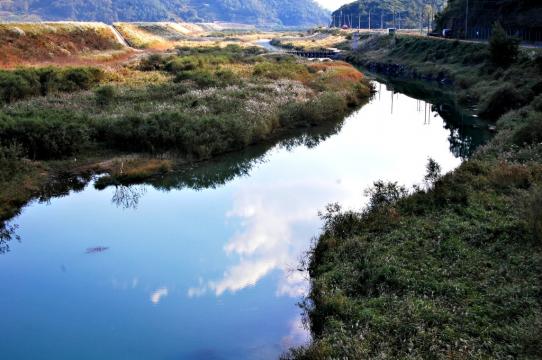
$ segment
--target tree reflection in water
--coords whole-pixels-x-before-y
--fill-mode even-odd
[[[15,224],[4,223],[0,223],[0,255],[8,253],[10,250],[10,243],[12,240],[21,241],[20,236],[16,232],[19,227]]]
[[[112,200],[112,201],[117,207],[121,207],[124,209],[137,209],[138,204],[140,199],[147,191],[145,186],[141,186],[137,185],[135,186],[131,186],[117,185]]]
[[[166,191],[188,189],[196,190],[215,189],[228,183],[236,178],[247,176],[255,166],[266,161],[266,154],[275,146],[291,151],[297,147],[302,146],[313,148],[341,130],[344,121],[332,125],[301,129],[284,135],[276,141],[264,144],[252,146],[242,151],[221,156],[214,159],[182,167],[168,174],[162,174],[150,178],[137,185],[117,185],[112,200],[115,205],[127,209],[136,209],[142,196],[146,193],[146,186],[151,186],[156,189]]]
[[[449,93],[450,89],[445,86],[437,86],[433,83],[423,81],[390,79],[383,77],[378,77],[385,85],[387,90],[400,93],[416,99],[421,99],[431,105],[429,115],[437,113],[445,122],[445,128],[450,131],[449,141],[450,145],[450,150],[454,156],[463,160],[470,158],[478,147],[486,143],[491,136],[486,123],[474,116],[469,115],[454,102],[454,98]],[[426,109],[418,109],[422,112]]]

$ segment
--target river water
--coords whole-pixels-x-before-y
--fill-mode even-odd
[[[315,129],[309,134],[296,134],[278,144],[253,147],[141,185],[96,190],[91,182],[64,196],[31,203],[12,221],[20,240],[4,241],[0,258],[0,358],[7,359],[273,359],[286,349],[306,342],[310,337],[302,325],[298,304],[307,288],[306,275],[297,270],[300,259],[321,227],[317,212],[333,201],[358,210],[366,201],[362,191],[378,179],[397,181],[406,185],[421,184],[428,158],[432,157],[447,171],[452,170],[488,137],[481,123],[456,111],[431,91],[424,93],[434,104],[391,90],[391,85],[375,82],[378,92],[370,102],[347,118],[337,128]],[[396,83],[393,87],[414,95],[416,87]]]

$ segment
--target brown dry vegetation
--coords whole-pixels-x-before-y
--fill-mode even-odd
[[[337,30],[336,32],[320,32],[306,36],[305,35],[292,37],[291,34],[284,34],[281,36],[276,36],[273,43],[278,46],[282,46],[287,48],[291,48],[307,50],[317,50],[330,48],[334,48],[345,41],[345,38],[351,31],[341,31]]]
[[[206,47],[225,46],[232,44],[251,46],[253,42],[259,39],[273,37],[268,33],[254,33],[248,32],[230,33],[210,32],[202,27],[194,24],[184,23],[156,22],[158,23],[115,23],[114,26],[128,42],[132,47],[143,49],[158,51],[162,51],[172,49],[176,47]]]
[[[111,29],[104,24],[94,23],[16,23],[12,24],[0,24],[0,67],[9,68],[24,65],[58,62],[59,63],[93,61],[92,57],[100,53],[102,58],[95,62],[126,56],[126,52],[113,35]]]

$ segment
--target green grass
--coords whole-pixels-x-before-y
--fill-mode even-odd
[[[293,349],[283,357],[290,359],[464,359],[502,359],[506,358],[539,359],[542,352],[542,224],[542,101],[536,86],[541,81],[534,54],[530,59],[525,53],[508,68],[494,68],[487,61],[485,49],[479,45],[436,40],[399,37],[394,47],[387,38],[371,39],[371,51],[353,57],[360,62],[400,63],[409,68],[401,74],[429,78],[441,72],[451,79],[457,92],[468,91],[474,96],[474,105],[485,104],[483,108],[497,122],[498,132],[493,140],[452,173],[439,178],[433,170],[427,188],[404,189],[397,184],[378,183],[368,192],[370,204],[362,211],[342,211],[338,205],[331,205],[323,215],[324,228],[306,259],[311,281],[311,292],[303,304],[314,339],[310,346]],[[474,58],[484,59],[481,64],[474,64]]]
[[[361,40],[362,48],[360,52],[350,54],[347,59],[353,63],[382,71],[391,71],[394,76],[438,81],[450,84],[455,88],[458,102],[465,106],[476,108],[480,115],[494,121],[509,110],[529,104],[542,88],[542,75],[537,64],[541,61],[542,53],[535,49],[523,49],[516,60],[508,66],[496,64],[492,61],[487,45],[448,40],[405,36],[387,37],[389,36],[363,34]]]

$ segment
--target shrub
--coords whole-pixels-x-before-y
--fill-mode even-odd
[[[103,76],[102,70],[95,68],[68,68],[70,69],[60,70],[61,77],[58,89],[63,92],[68,92],[80,90],[87,90],[99,83]]]
[[[174,80],[175,82],[179,82],[187,80],[191,80],[195,82],[198,86],[203,87],[210,87],[218,85],[218,81],[215,77],[214,74],[207,70],[195,70],[193,71],[184,71],[177,74]]]
[[[45,95],[55,92],[70,92],[80,90],[87,90],[99,83],[103,76],[102,70],[94,68],[73,68],[61,69],[49,67],[50,68],[30,69],[20,69],[13,71],[0,71],[0,102],[9,103],[34,96]]]
[[[171,73],[177,73],[183,71],[189,71],[194,70],[198,67],[198,63],[195,61],[190,59],[180,58],[176,58],[171,60],[165,65],[165,70]]]
[[[286,105],[281,111],[279,117],[281,126],[293,128],[295,127],[314,126],[338,120],[345,114],[347,108],[347,104],[345,99],[341,96],[335,93],[328,92],[319,96],[304,103],[292,102]]]
[[[239,80],[233,71],[226,69],[221,69],[223,70],[218,70],[215,74],[218,80],[224,85],[229,85],[234,84],[239,82]]]
[[[157,54],[151,54],[145,58],[141,60],[141,61],[138,68],[142,71],[158,71],[163,70],[165,66],[163,57],[161,55]]]
[[[536,65],[537,65],[540,72],[542,72],[542,55],[540,54],[536,57],[535,61]]]
[[[493,25],[492,35],[489,42],[490,57],[493,63],[500,66],[507,66],[513,63],[517,58],[519,51],[519,39],[507,35],[501,24],[497,22]]]
[[[275,80],[283,78],[295,79],[308,74],[308,70],[307,66],[295,62],[288,59],[279,59],[275,62],[264,62],[257,64],[254,68],[253,75],[270,79]]]
[[[494,91],[481,106],[480,115],[484,117],[491,117],[496,119],[510,110],[518,108],[524,104],[525,100],[523,95],[509,83],[505,83]]]
[[[4,142],[8,141],[20,144],[26,156],[35,159],[42,159],[63,158],[77,153],[86,143],[89,137],[89,130],[87,126],[80,122],[70,121],[61,117],[58,118],[54,117],[49,118],[45,117],[26,117],[28,118],[6,119],[0,123],[0,141]]]
[[[242,120],[234,116],[226,116],[212,115],[201,117],[194,117],[184,113],[164,113],[148,117],[129,117],[113,121],[108,120],[98,124],[98,140],[106,142],[110,147],[119,149],[155,152],[159,151],[176,150],[183,154],[196,158],[205,158],[218,153],[239,149],[249,144],[252,139],[250,131]]]
[[[526,166],[518,164],[513,164],[505,162],[501,162],[490,171],[488,178],[492,185],[502,191],[508,191],[516,188],[523,189],[527,189],[531,186],[532,180],[530,169]]]
[[[373,184],[373,186],[365,190],[365,195],[369,197],[368,208],[369,210],[373,210],[382,208],[386,206],[393,205],[408,194],[408,192],[404,186],[400,186],[397,182],[386,182],[379,180]]]
[[[542,112],[542,94],[533,99],[532,103],[531,101],[531,106],[535,111]]]
[[[542,143],[542,116],[538,113],[539,114],[534,114],[529,117],[527,123],[516,131],[513,137],[513,142],[517,145],[521,146],[525,144]]]
[[[542,241],[542,189],[538,188],[528,202],[526,209],[526,218],[534,239],[539,242]]]
[[[110,85],[106,85],[99,88],[95,91],[95,99],[98,106],[103,107],[110,105],[114,99],[115,95],[115,89],[114,87]]]
[[[6,146],[0,145],[0,182],[9,180],[17,171],[21,166],[19,161],[22,154],[22,150],[20,146],[12,143],[11,145]]]
[[[429,157],[426,167],[426,174],[424,178],[425,181],[428,186],[429,187],[433,186],[440,178],[442,169],[440,165],[433,159]]]
[[[0,74],[0,95],[1,101],[5,103],[9,103],[29,97],[29,96],[38,95],[39,88],[39,84],[35,82],[25,78],[14,72],[2,71]]]

